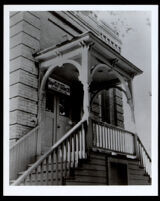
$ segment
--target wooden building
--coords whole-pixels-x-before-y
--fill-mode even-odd
[[[151,184],[151,172],[150,168],[151,160],[137,134],[125,130],[124,123],[123,101],[122,94],[125,94],[132,113],[132,119],[134,123],[134,110],[132,84],[133,78],[143,72],[121,55],[122,42],[119,38],[117,33],[105,24],[104,22],[98,21],[94,12],[80,11],[51,11],[31,12],[11,12],[10,15],[10,185],[146,185]]]

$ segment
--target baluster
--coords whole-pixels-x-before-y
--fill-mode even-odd
[[[122,145],[123,149],[123,152],[125,152],[125,135],[123,131],[122,134],[123,146]]]
[[[119,134],[119,129],[117,132],[117,148],[120,153],[120,147]]]
[[[84,124],[82,124],[82,139],[83,153],[83,158],[85,158],[85,137]]]
[[[99,138],[99,147],[101,147],[101,125],[98,125],[98,130],[99,130],[98,134]]]
[[[101,132],[100,131],[101,141],[101,148],[103,148],[103,126],[101,124],[100,128]]]
[[[132,135],[128,134],[127,133],[129,142],[128,144],[127,142],[128,146],[128,152],[132,154],[132,146],[133,144],[132,139]]]
[[[46,185],[48,185],[48,169],[49,163],[48,165],[49,162],[47,161],[49,161],[47,156],[46,161]]]
[[[110,128],[110,132],[111,134],[110,138],[111,142],[111,150],[113,150],[114,149],[113,144],[113,132],[112,128]]]
[[[79,141],[80,145],[79,154],[79,158],[82,159],[82,133],[83,132],[79,131]]]
[[[23,182],[24,186],[25,185],[27,181],[26,177]]]
[[[103,148],[105,148],[105,127],[104,126],[102,127],[103,133],[103,142],[102,145],[103,143]]]
[[[99,132],[100,142],[100,146],[102,149],[102,127],[103,126],[99,125]]]
[[[108,130],[105,126],[105,139],[106,143],[105,144],[105,148],[108,149]]]
[[[139,144],[140,146],[140,150],[139,148],[140,152],[140,164],[143,168],[143,162],[142,153],[142,149],[141,144]]]
[[[117,151],[119,151],[119,147],[118,134],[119,130],[116,130],[116,147]]]
[[[64,183],[63,182],[63,143],[60,147],[60,184]]]
[[[135,144],[134,139],[135,141],[134,135],[132,135],[132,153],[134,156],[135,149],[134,145],[135,146],[134,142]]]
[[[126,132],[124,132],[125,146],[125,153],[128,153],[129,150],[128,149],[129,141],[128,136]]]
[[[113,142],[112,137],[113,133],[112,135],[112,129],[110,127],[110,149],[113,150],[113,143],[112,140]]]
[[[111,129],[107,128],[108,132],[107,130],[108,136],[108,149],[111,149],[111,144],[110,137],[111,135],[110,130]]]
[[[119,130],[117,130],[117,151],[120,152],[120,145],[119,142],[120,144],[119,139]]]
[[[32,174],[29,174],[29,182],[31,186],[32,184]]]
[[[108,128],[108,139],[109,149],[111,149],[111,135],[110,128]]]
[[[67,139],[67,148],[68,146],[67,150],[68,164],[68,169],[70,172],[70,167],[71,157],[71,153],[70,144],[71,146],[70,141],[70,137],[68,141]]]
[[[120,133],[120,151],[123,152],[123,135],[121,130]]]
[[[96,124],[92,121],[91,120],[92,124],[92,129],[93,133],[92,131],[93,139],[93,146],[97,146],[97,137]]]
[[[35,186],[38,182],[38,168],[35,168]]]
[[[67,166],[66,168],[67,162],[67,157],[66,144],[67,142],[65,140],[64,144],[63,148],[64,146],[64,177],[66,177],[66,172]]]
[[[40,165],[40,185],[43,185],[43,161]]]
[[[101,124],[101,148],[103,148],[103,126]]]
[[[115,140],[115,150],[118,151],[117,148],[117,130],[115,128],[114,132],[115,138],[114,136]]]
[[[56,180],[56,184],[58,184],[58,147],[55,151],[55,156],[56,154],[55,161],[55,166],[56,164],[55,170]]]
[[[116,129],[112,128],[112,133],[113,145],[113,149],[116,150],[116,139],[115,130]]]
[[[53,151],[51,154],[51,182],[52,186],[53,184],[54,176],[53,178],[54,172],[54,156],[55,152]]]
[[[142,146],[142,151],[143,161],[143,165],[145,168],[145,163],[144,150]]]
[[[79,151],[78,142],[79,144],[78,139],[78,133],[76,133],[76,168],[78,165],[78,149]]]
[[[121,153],[122,149],[121,136],[121,131],[119,131],[119,150]]]
[[[123,148],[122,138],[122,134],[121,130],[119,136],[120,147],[120,151],[121,153],[123,149],[122,146]]]
[[[74,154],[75,150],[74,138],[74,134],[72,137],[72,167],[74,167],[74,160],[75,152]]]
[[[96,132],[97,140],[96,138],[97,146],[98,148],[99,146],[99,127],[100,126],[96,125]]]

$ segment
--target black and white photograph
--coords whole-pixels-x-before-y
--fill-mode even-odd
[[[4,139],[4,195],[53,195],[156,195],[158,191],[158,129],[158,91],[158,5],[126,5],[122,6],[110,5],[97,6],[91,5],[63,5],[4,5],[4,38],[5,42],[4,55],[4,123],[5,127],[3,135]]]

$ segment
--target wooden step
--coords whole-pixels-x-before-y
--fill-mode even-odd
[[[82,162],[79,163],[79,167],[83,166],[83,165],[87,164],[92,166],[93,165],[106,166],[106,161],[97,159],[91,159],[87,160],[87,161],[82,163]]]
[[[144,169],[140,169],[136,168],[138,169],[128,169],[128,173],[132,175],[145,175],[145,170]]]
[[[100,185],[105,185],[107,184],[95,183],[91,182],[93,183],[89,182],[77,182],[73,180],[67,180],[65,183],[65,185],[69,185],[74,186],[78,185],[79,186],[83,185],[87,186],[90,185],[88,186],[93,185],[95,186]]]
[[[90,176],[82,175],[80,176],[78,176],[74,177],[74,181],[79,182],[86,182],[93,183],[91,182],[96,183],[106,184],[106,178],[104,177],[95,177],[88,175]],[[69,180],[73,180],[72,176],[71,178],[67,178],[67,182]]]
[[[91,170],[100,171],[98,170],[106,171],[106,166],[103,165],[93,164],[92,165],[87,163],[88,164],[82,164],[84,165],[79,167],[80,169]]]
[[[130,185],[149,185],[151,184],[147,181],[143,180],[131,180],[129,184]]]
[[[30,180],[25,181],[25,183],[21,183],[20,186],[42,186],[55,185],[64,185],[64,181],[62,181],[62,184],[60,178],[58,178],[58,184],[57,183],[55,179],[51,180],[50,178],[46,184],[46,180],[41,180],[43,181],[39,180],[34,181],[36,180],[32,180],[32,182],[28,181]]]
[[[90,169],[89,170],[83,169],[77,168],[79,169],[75,169],[73,174],[76,176],[82,176],[80,175],[85,176],[101,177],[106,177],[106,171],[100,170],[99,171]]]
[[[148,176],[140,175],[129,175],[129,178],[132,180],[142,180],[149,181],[149,177]]]

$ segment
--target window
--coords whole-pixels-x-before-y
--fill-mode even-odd
[[[46,98],[46,111],[54,112],[54,95],[52,93],[48,92],[47,91]]]

